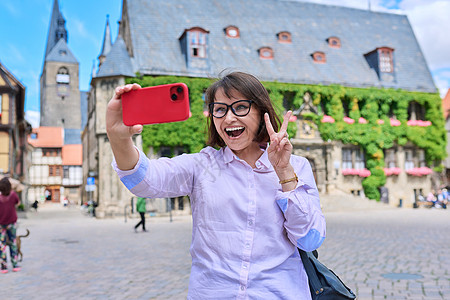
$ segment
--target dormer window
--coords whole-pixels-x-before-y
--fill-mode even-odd
[[[324,63],[322,64],[326,63],[326,57],[324,52],[321,52],[317,51],[312,54],[313,61],[316,63]]]
[[[341,47],[341,43],[339,38],[335,37],[331,37],[327,39],[328,43],[331,48],[339,48]]]
[[[273,59],[273,50],[269,47],[263,47],[259,49],[259,55],[261,59]]]
[[[229,26],[225,28],[225,32],[227,37],[232,38],[239,38],[240,36],[239,29],[235,26]]]
[[[364,56],[368,64],[376,73],[380,81],[386,84],[391,84],[395,82],[396,78],[394,60],[394,49],[389,47],[381,47],[377,48],[366,54]]]
[[[194,31],[192,32],[191,33],[190,44],[191,52],[191,56],[203,58],[206,57],[206,33],[199,31]]]
[[[292,42],[291,33],[290,33],[286,31],[282,32],[281,32],[277,34],[278,38],[278,41],[281,43],[290,43]]]
[[[207,37],[210,32],[200,27],[193,27],[185,30],[180,38],[180,42],[182,43],[182,47],[188,47],[187,52],[190,57],[201,58],[207,58]]]
[[[392,73],[393,71],[393,51],[394,49],[386,47],[381,47],[383,48],[378,48],[379,62],[380,72],[387,73]]]
[[[186,63],[186,67],[191,70],[203,70],[205,71],[211,69],[209,58],[209,31],[206,30],[200,27],[194,27],[187,29],[185,29],[179,39],[180,44],[180,48],[185,59]]]

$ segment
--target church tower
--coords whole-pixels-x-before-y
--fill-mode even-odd
[[[54,0],[47,39],[43,68],[40,80],[40,126],[45,126],[62,127],[65,129],[81,130],[81,105],[79,85],[79,63],[67,45],[68,39],[68,33],[65,27],[65,20],[59,9],[59,5],[58,0]]]

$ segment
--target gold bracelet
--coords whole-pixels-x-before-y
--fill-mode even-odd
[[[294,181],[298,181],[298,178],[295,172],[294,173],[294,177],[289,179],[281,180],[278,182],[281,184],[283,184]]]

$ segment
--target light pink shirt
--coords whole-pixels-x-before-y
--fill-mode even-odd
[[[182,155],[171,159],[165,158],[150,160],[140,151],[138,162],[134,169],[126,171],[119,170],[113,161],[113,166],[127,188],[137,196],[151,198],[189,196],[191,203],[193,222],[192,242],[190,249],[192,263],[188,295],[189,299],[311,299],[307,277],[297,250],[297,246],[306,251],[311,251],[319,247],[325,238],[326,225],[320,206],[318,193],[310,165],[305,158],[291,155],[291,163],[299,179],[296,189],[289,192],[282,192],[281,186],[265,151],[256,163],[254,169],[238,157],[227,147],[217,150],[207,147],[199,153]]]

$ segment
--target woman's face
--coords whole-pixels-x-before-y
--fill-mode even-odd
[[[254,142],[259,126],[261,120],[261,116],[255,104],[251,103],[251,108],[248,114],[244,116],[236,116],[229,107],[226,115],[221,118],[212,117],[216,129],[220,136],[231,150],[238,152],[247,148],[252,147],[259,146],[257,142]],[[253,100],[251,99],[246,99],[243,95],[236,91],[234,91],[230,94],[231,98],[228,98],[224,93],[222,88],[219,88],[216,93],[214,103],[221,102],[230,105],[239,100]],[[246,106],[250,105],[246,102],[242,102],[242,105],[236,104],[233,106],[238,113],[246,111]],[[224,107],[223,105],[220,109],[223,111]]]

